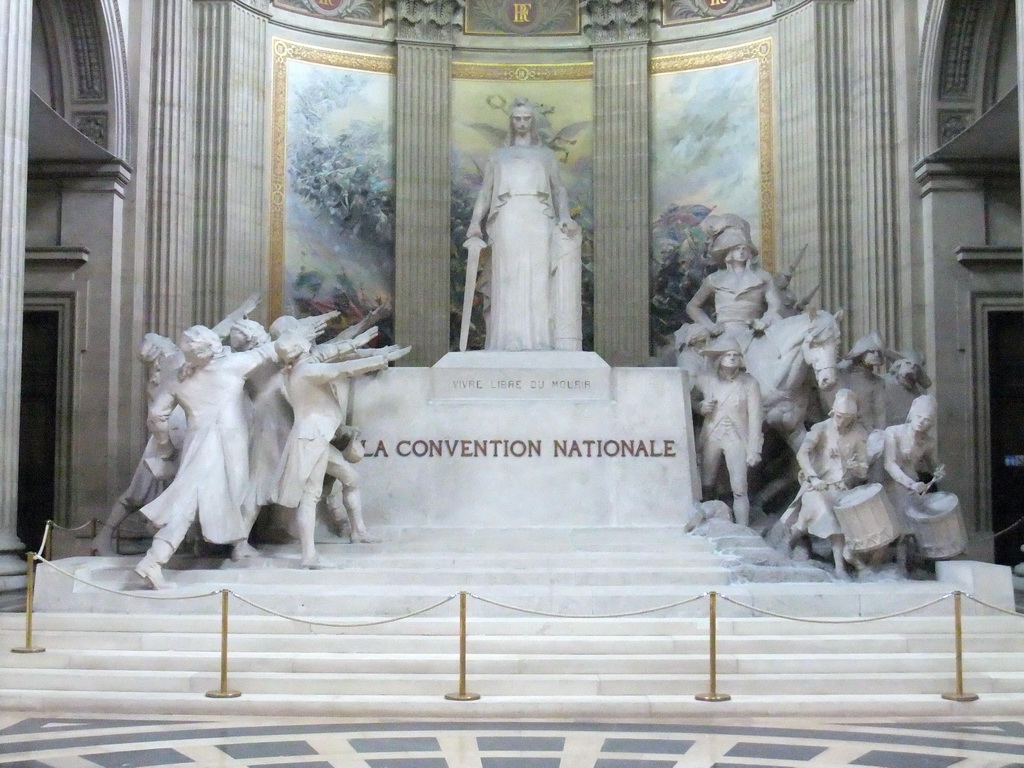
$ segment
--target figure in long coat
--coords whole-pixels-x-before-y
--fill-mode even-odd
[[[154,588],[170,587],[161,570],[181,543],[191,524],[198,516],[203,537],[213,543],[233,545],[232,557],[237,559],[255,554],[247,539],[245,503],[249,482],[247,399],[244,389],[246,379],[274,354],[273,345],[269,344],[249,351],[232,353],[226,350],[215,332],[204,326],[195,326],[183,332],[179,345],[185,358],[174,386],[155,400],[150,411],[149,426],[163,458],[172,458],[175,451],[169,435],[169,417],[175,405],[180,405],[186,416],[187,425],[177,476],[164,492],[140,511],[159,528],[148,553],[134,570]]]

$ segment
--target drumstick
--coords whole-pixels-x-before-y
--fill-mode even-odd
[[[933,477],[926,485],[923,491],[919,492],[919,496],[922,496],[928,493],[931,488],[936,482],[937,478]]]

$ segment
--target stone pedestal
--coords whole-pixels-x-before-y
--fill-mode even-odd
[[[688,387],[680,370],[664,368],[611,368],[593,353],[536,352],[532,353],[473,352],[448,354],[432,369],[393,369],[355,381],[352,422],[362,427],[367,456],[358,466],[367,519],[392,527],[500,528],[681,526],[693,501],[699,498]]]
[[[936,578],[940,582],[966,592],[978,600],[1008,611],[1015,611],[1015,605],[1012,574],[1009,566],[965,560],[936,561]]]

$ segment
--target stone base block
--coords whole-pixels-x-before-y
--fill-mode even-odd
[[[474,528],[680,526],[700,492],[696,469],[689,392],[682,373],[675,368],[610,368],[594,353],[450,353],[434,369],[396,368],[354,382],[353,422],[361,428],[366,457],[358,466],[367,523],[379,525]]]

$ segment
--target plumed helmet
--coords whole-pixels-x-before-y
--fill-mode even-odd
[[[861,357],[870,351],[878,351],[885,355],[885,346],[881,338],[877,332],[873,331],[857,340],[845,357],[848,360],[855,360]]]
[[[756,256],[757,250],[753,245],[748,234],[738,227],[730,227],[725,229],[713,239],[710,250],[712,254],[717,260],[721,260],[731,250],[739,246],[746,246],[750,249],[752,256]]]

